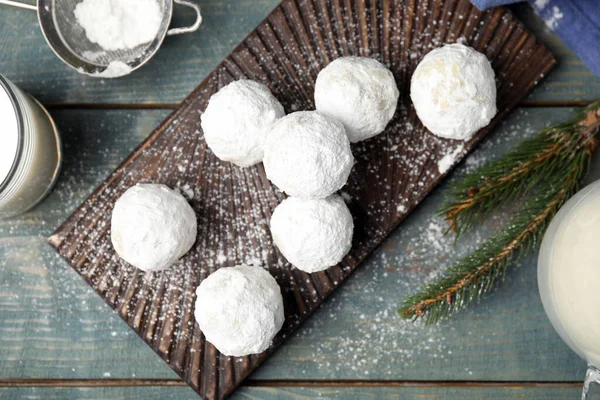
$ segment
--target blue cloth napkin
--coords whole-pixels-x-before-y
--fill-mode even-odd
[[[600,0],[528,0],[545,22],[583,61],[596,75],[600,77]],[[496,6],[514,3],[522,0],[470,0],[474,5],[481,10]]]

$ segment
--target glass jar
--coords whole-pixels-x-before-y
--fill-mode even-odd
[[[55,183],[60,170],[62,154],[61,143],[57,129],[50,115],[38,101],[26,94],[0,74],[0,123],[3,127],[0,131],[0,219],[17,215],[30,209],[41,201],[49,192]]]
[[[583,399],[587,398],[591,383],[600,381],[600,315],[598,309],[600,286],[600,180],[587,186],[566,202],[554,218],[548,228],[543,239],[538,260],[538,284],[543,306],[554,328],[564,341],[581,357],[588,363],[588,371],[584,382]]]

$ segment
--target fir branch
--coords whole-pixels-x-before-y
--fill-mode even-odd
[[[454,313],[491,290],[499,279],[503,278],[508,266],[537,246],[549,222],[564,203],[577,191],[580,181],[588,167],[592,152],[599,142],[594,137],[600,128],[600,101],[586,108],[583,114],[574,120],[542,131],[535,137],[528,140],[499,160],[486,164],[455,186],[455,190],[472,188],[474,192],[460,192],[460,196],[454,204],[455,208],[447,206],[443,212],[458,210],[447,218],[453,227],[459,231],[465,227],[470,226],[494,208],[526,193],[532,194],[523,207],[511,220],[502,233],[493,236],[475,251],[452,266],[441,279],[428,285],[421,291],[405,299],[403,307],[398,310],[402,317],[408,319],[424,318],[426,323],[433,323]],[[536,148],[540,152],[534,155]]]
[[[595,114],[600,106],[600,101],[584,109],[582,113],[571,121],[543,130],[534,137],[523,142],[498,160],[487,163],[453,184],[450,189],[450,194],[439,213],[450,223],[450,229],[459,234],[463,231],[484,220],[492,210],[507,204],[528,193],[540,183],[551,178],[557,165],[565,158],[569,158],[594,137],[588,131],[597,131],[600,120]]]

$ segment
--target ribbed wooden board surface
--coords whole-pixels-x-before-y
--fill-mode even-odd
[[[103,298],[178,374],[206,399],[220,399],[230,393],[346,279],[358,265],[442,179],[446,170],[441,159],[459,161],[556,63],[551,53],[537,42],[509,12],[501,8],[481,13],[467,1],[371,0],[284,0],[201,84],[187,99],[159,126],[50,238],[50,243]],[[353,146],[356,163],[347,186],[342,190],[355,219],[355,234],[352,251],[339,265],[312,275],[293,269],[273,246],[268,227],[269,216],[284,196],[267,181],[262,165],[244,169],[219,161],[206,147],[200,127],[200,116],[212,94],[234,79],[247,78],[265,82],[288,111],[313,109],[313,86],[318,72],[332,60],[345,54],[375,57],[392,69],[401,93],[397,115],[382,135]],[[499,112],[493,122],[468,143],[438,139],[422,127],[408,99],[411,73],[428,50],[459,39],[488,55],[497,74]],[[193,317],[196,286],[215,269],[243,263],[267,266],[282,288],[286,310],[286,322],[271,349],[260,355],[236,358],[222,356],[211,344],[206,342]],[[160,273],[143,273],[119,260],[110,243],[110,216],[115,200],[128,188],[138,182],[157,182],[180,188],[198,214],[198,242],[177,266]]]

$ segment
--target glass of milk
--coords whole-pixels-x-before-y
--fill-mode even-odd
[[[586,399],[592,382],[600,383],[600,312],[598,307],[600,303],[600,179],[583,189],[571,198],[560,210],[552,221],[543,239],[538,261],[538,279],[539,289],[544,308],[554,328],[565,342],[588,363],[588,370],[584,384],[582,399]]]
[[[59,172],[61,163],[61,144],[56,126],[47,111],[33,98],[22,91],[0,74],[0,219],[17,215],[28,210],[37,204],[48,194],[55,182]]]

